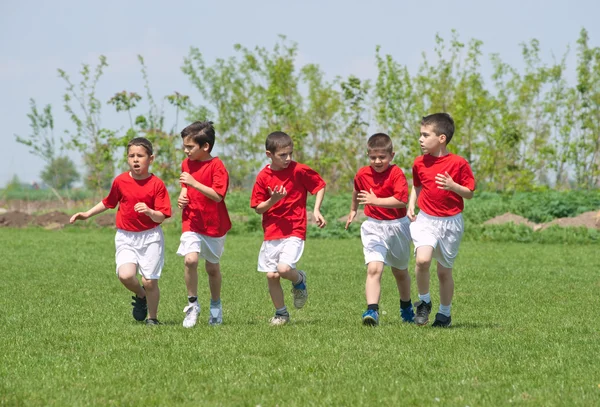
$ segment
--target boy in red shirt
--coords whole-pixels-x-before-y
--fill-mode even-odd
[[[406,206],[408,199],[408,188],[406,179],[402,170],[391,162],[394,156],[392,139],[386,134],[378,133],[371,136],[367,143],[367,150],[371,165],[360,168],[355,177],[351,208],[346,225],[346,229],[355,218],[359,204],[365,205],[364,210],[367,219],[361,226],[361,237],[367,272],[365,288],[367,309],[362,316],[363,325],[375,326],[379,324],[379,304],[382,274],[385,265],[390,265],[395,278],[400,297],[400,315],[403,321],[413,323],[414,314],[410,294],[410,277],[408,273],[408,264],[410,256],[410,222],[406,216]]]
[[[294,284],[292,290],[295,308],[302,308],[307,300],[306,273],[295,268],[301,257],[306,237],[307,217],[306,209],[307,193],[316,194],[314,217],[319,227],[323,228],[327,223],[319,211],[325,192],[325,183],[319,174],[306,165],[292,161],[293,142],[290,136],[282,131],[270,133],[266,140],[266,154],[272,162],[258,173],[251,196],[251,206],[258,214],[262,214],[262,224],[264,232],[264,241],[259,252],[258,263],[258,271],[267,273],[267,278],[270,295],[276,310],[275,315],[271,320],[271,325],[282,325],[289,322],[289,314],[284,302],[284,296],[280,281],[280,277],[289,280]]]
[[[163,181],[149,172],[149,167],[154,158],[152,144],[147,139],[140,137],[131,140],[127,146],[127,160],[130,170],[117,176],[114,181],[108,196],[88,211],[77,213],[70,218],[71,224],[78,220],[84,220],[103,212],[118,205],[116,220],[117,231],[115,239],[116,253],[116,274],[123,285],[135,294],[132,312],[134,318],[139,321],[146,320],[146,325],[158,325],[157,314],[160,294],[158,284],[164,263],[164,237],[160,224],[171,215],[171,207],[168,193]],[[136,275],[138,271],[142,276],[142,287]]]
[[[413,188],[411,192],[408,209],[408,215],[412,222],[410,229],[415,248],[416,266],[415,271],[420,300],[416,305],[415,323],[419,325],[427,325],[432,307],[429,289],[430,276],[429,269],[433,256],[437,261],[437,272],[440,288],[440,306],[432,327],[449,327],[451,323],[451,304],[454,291],[454,283],[452,275],[452,267],[457,254],[464,230],[464,225],[461,213],[464,207],[463,199],[469,199],[473,197],[476,184],[471,168],[464,158],[448,152],[447,147],[453,136],[454,130],[454,120],[446,113],[437,113],[422,118],[419,142],[424,154],[415,159],[413,167]],[[419,214],[415,217],[415,202],[420,208]]]
[[[188,329],[196,325],[200,307],[197,298],[198,275],[197,270],[200,257],[204,258],[211,296],[208,325],[220,325],[223,321],[223,313],[220,295],[222,279],[220,268],[220,259],[223,253],[226,234],[231,228],[230,218],[224,201],[229,183],[229,174],[220,158],[210,155],[215,141],[215,131],[212,122],[194,122],[181,131],[185,153],[189,156],[182,162],[182,173],[180,177],[182,189],[178,199],[178,207],[182,209],[182,234],[177,254],[185,257],[185,280],[189,304],[184,309],[185,317],[182,325]]]

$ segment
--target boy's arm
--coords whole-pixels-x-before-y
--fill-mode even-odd
[[[351,207],[345,227],[345,229],[349,229],[348,228],[351,223],[355,218],[357,214],[358,204],[358,192],[357,190],[353,190],[352,198]]]
[[[86,212],[79,212],[73,215],[70,219],[70,223],[73,224],[75,221],[80,220],[85,220],[89,218],[105,211],[108,209],[101,200],[100,202]]]
[[[146,203],[142,202],[135,203],[134,209],[136,212],[145,214],[149,217],[156,223],[160,224],[166,219],[166,215],[159,211],[149,208]]]
[[[436,183],[439,189],[442,189],[451,191],[466,199],[471,199],[475,192],[464,186],[460,185],[454,181],[448,172],[445,172],[445,174],[436,174]]]
[[[179,195],[177,202],[178,208],[182,209],[189,204],[189,200],[187,196],[187,187],[182,187],[182,189]]]
[[[180,183],[184,184],[197,190],[208,198],[216,202],[221,202],[224,197],[217,193],[214,189],[203,184],[194,179],[193,176],[186,172],[183,172],[180,176]]]
[[[314,207],[314,211],[313,211],[315,219],[319,228],[322,228],[326,226],[326,221],[322,215],[320,211],[320,208],[324,197],[325,191],[325,185],[323,188],[319,190],[316,194],[316,198]]]
[[[272,191],[270,187],[267,187],[270,197],[268,200],[264,201],[257,205],[254,209],[257,214],[263,214],[273,206],[287,194],[287,191],[283,185],[277,186]]]
[[[369,191],[361,190],[358,194],[358,200],[360,204],[377,206],[385,208],[406,208],[406,203],[399,200],[393,196],[384,198],[379,198],[374,194],[372,189]]]
[[[415,206],[422,187],[417,187],[413,186],[410,193],[409,202],[407,210],[407,215],[410,220],[413,221],[416,219],[415,210]]]

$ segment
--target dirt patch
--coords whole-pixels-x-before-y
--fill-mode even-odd
[[[95,220],[96,224],[102,227],[116,227],[116,213],[109,213],[101,215],[95,217]]]
[[[578,227],[595,228],[600,229],[600,212],[591,211],[579,215],[575,217],[558,218],[553,220],[550,222],[542,224],[537,224],[528,220],[521,216],[509,213],[504,214],[491,219],[483,223],[486,225],[513,223],[517,225],[525,225],[532,228],[534,230],[545,229],[551,226],[556,225],[563,227]]]
[[[34,217],[24,212],[16,211],[11,211],[0,215],[0,227],[24,227],[29,225],[33,218]]]
[[[599,214],[593,211],[583,213],[575,217],[561,218],[555,219],[543,225],[541,229],[545,229],[551,226],[556,225],[563,227],[578,227],[595,228],[600,229]]]
[[[57,211],[53,211],[45,214],[39,215],[34,218],[32,222],[36,225],[46,227],[52,224],[52,229],[57,228],[56,225],[63,227],[68,224],[69,224],[70,216],[62,212]]]

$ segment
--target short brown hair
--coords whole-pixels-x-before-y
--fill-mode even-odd
[[[376,133],[369,138],[367,143],[367,147],[368,153],[375,150],[379,150],[384,151],[389,153],[393,153],[393,144],[390,136],[384,133]]]
[[[206,143],[210,144],[209,145],[209,152],[211,152],[215,142],[215,130],[213,126],[213,122],[209,121],[199,122],[201,121],[197,121],[185,127],[181,132],[182,140],[190,136],[197,145],[202,146]]]
[[[449,144],[453,136],[455,128],[454,121],[451,116],[447,113],[436,113],[423,117],[421,122],[421,126],[431,125],[433,129],[438,136],[442,134],[446,135],[446,144]]]
[[[147,139],[143,137],[136,137],[128,142],[127,147],[127,153],[129,152],[129,148],[132,146],[140,146],[144,148],[147,152],[149,156],[153,156],[153,146],[151,142]]]
[[[293,141],[291,137],[287,133],[280,131],[276,131],[269,134],[266,139],[265,146],[266,150],[274,154],[279,149],[291,146],[293,147]]]

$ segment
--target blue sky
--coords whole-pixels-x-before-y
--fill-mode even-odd
[[[497,52],[503,60],[516,67],[521,66],[520,43],[536,38],[540,40],[543,59],[551,63],[553,55],[560,57],[570,44],[569,69],[574,70],[576,41],[583,26],[589,31],[592,46],[600,46],[600,25],[595,21],[600,14],[600,1],[588,0],[557,1],[522,0],[486,1],[468,0],[415,2],[401,1],[314,0],[294,1],[140,1],[104,0],[100,2],[3,0],[0,4],[0,120],[3,128],[0,134],[0,187],[5,185],[15,173],[24,183],[38,180],[44,162],[28,153],[28,148],[15,142],[15,134],[29,135],[29,98],[35,99],[39,106],[52,104],[55,115],[55,136],[74,127],[62,110],[63,81],[56,75],[59,67],[75,79],[82,63],[96,64],[99,55],[106,55],[109,65],[98,87],[98,98],[104,102],[121,89],[144,93],[137,57],[140,53],[146,60],[153,96],[158,99],[177,90],[198,102],[200,98],[179,69],[191,46],[199,48],[207,62],[234,55],[233,45],[239,43],[248,47],[260,46],[271,48],[281,34],[299,45],[298,64],[317,63],[329,77],[355,75],[364,79],[375,78],[375,46],[380,45],[384,54],[391,54],[397,61],[416,71],[423,52],[432,53],[436,32],[447,38],[455,28],[464,42],[473,37],[483,41],[484,61]],[[114,114],[111,106],[104,106],[103,125],[111,129],[126,126],[126,116]],[[69,154],[79,164],[77,154]]]

